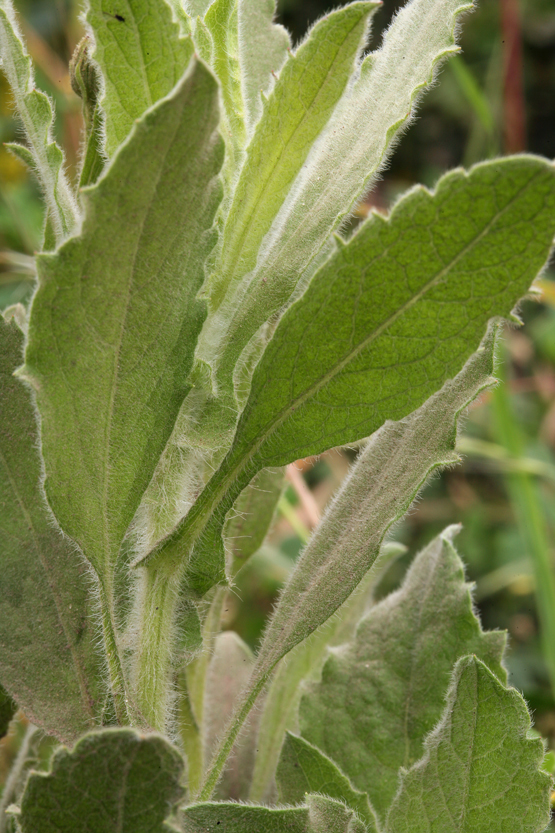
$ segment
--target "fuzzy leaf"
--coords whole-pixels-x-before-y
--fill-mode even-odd
[[[203,261],[213,242],[210,231],[221,190],[216,177],[221,163],[222,145],[216,130],[218,118],[216,82],[203,66],[196,63],[173,94],[144,115],[98,185],[84,190],[87,213],[80,236],[69,240],[56,254],[38,258],[40,284],[32,306],[24,374],[36,388],[41,417],[47,495],[64,531],[73,537],[110,588],[110,576],[121,542],[171,432],[182,400],[188,389],[185,379],[205,309],[195,297],[203,278]]]
[[[164,822],[172,807],[184,796],[180,781],[184,764],[180,754],[164,738],[154,735],[140,735],[131,729],[116,729],[87,735],[76,744],[72,751],[62,748],[54,754],[48,775],[32,773],[28,779],[22,801],[20,820],[23,833],[115,833],[169,833],[175,828]]]
[[[350,809],[341,802],[319,795],[307,795],[307,802],[309,813],[309,830],[313,833],[367,833],[366,824]]]
[[[102,666],[96,651],[96,634],[90,618],[93,583],[74,545],[63,537],[46,505],[41,485],[41,464],[35,415],[29,391],[12,374],[22,361],[23,335],[14,320],[8,322],[0,315],[0,527],[0,680],[30,720],[62,740],[69,741],[93,726],[101,711],[104,694],[101,682]]]
[[[348,598],[376,562],[383,539],[394,523],[405,514],[431,472],[458,460],[455,447],[459,415],[482,390],[492,384],[495,326],[490,329],[482,347],[469,360],[459,375],[411,415],[396,423],[388,422],[372,437],[295,565],[267,627],[250,680],[241,697],[240,703],[208,771],[201,794],[203,798],[209,797],[229,747],[276,664],[328,620]]]
[[[286,730],[298,731],[297,715],[303,680],[318,677],[326,657],[328,647],[341,644],[352,638],[357,625],[368,605],[372,590],[380,573],[377,569],[371,569],[353,594],[329,620],[306,640],[295,648],[278,666],[265,693],[259,721],[257,752],[250,794],[250,800],[268,802],[274,795],[274,776]]]
[[[42,187],[49,215],[57,242],[61,241],[73,231],[78,223],[79,213],[69,182],[64,171],[64,155],[52,136],[54,118],[52,102],[46,94],[36,89],[31,59],[26,51],[16,18],[12,0],[0,0],[0,63],[11,88],[17,112],[22,121],[29,148],[16,145],[10,147],[37,175]]]
[[[376,4],[367,2],[355,2],[330,14],[314,25],[306,39],[286,63],[269,98],[248,150],[226,222],[221,249],[209,286],[212,314],[204,328],[198,352],[203,361],[210,362],[220,348],[220,331],[239,302],[237,294],[238,280],[255,265],[258,249],[295,177],[302,167],[312,144],[321,132],[343,92],[354,69],[358,54],[366,39],[367,21]],[[233,369],[234,361],[226,367]]]
[[[185,807],[183,811],[183,833],[310,833],[308,808],[304,807],[282,809],[223,802],[203,802]]]
[[[418,186],[398,202],[388,219],[377,214],[321,268],[304,295],[283,317],[254,375],[251,393],[237,432],[232,458],[249,450],[249,457],[259,456],[265,464],[280,465],[371,434],[386,420],[402,418],[454,376],[482,339],[488,318],[508,315],[544,265],[553,241],[555,208],[555,166],[539,158],[516,157],[476,166],[468,174],[461,170],[450,172],[440,180],[434,194]],[[323,332],[330,334],[322,344],[320,336]]]
[[[385,829],[389,833],[486,833],[493,830],[509,833],[541,833],[549,822],[550,777],[540,770],[544,753],[542,741],[528,737],[530,721],[525,702],[515,689],[505,688],[483,663],[475,657],[465,657],[457,664],[442,720],[426,741],[424,758],[402,776],[401,786],[390,811]]]
[[[203,715],[205,744],[205,760],[208,761],[214,748],[232,713],[238,697],[247,682],[251,672],[254,658],[251,650],[234,631],[226,631],[219,634],[215,642],[214,651],[207,674]],[[256,716],[252,715],[244,731],[232,751],[226,768],[219,784],[216,797],[222,799],[243,800],[247,798],[254,765],[256,738]]]
[[[367,795],[353,788],[349,780],[334,763],[319,750],[303,739],[287,732],[282,750],[276,776],[280,801],[284,803],[301,804],[305,799],[306,793],[319,793],[343,802],[357,813],[364,820],[370,831],[377,831],[376,820],[369,803]]]
[[[245,120],[248,134],[252,133],[262,113],[262,94],[267,96],[273,84],[273,75],[278,73],[287,58],[290,41],[288,32],[280,25],[274,23],[273,18],[276,12],[276,0],[240,0],[238,7],[238,34],[242,71],[242,89],[245,106]]]
[[[268,468],[259,472],[238,498],[233,507],[233,515],[228,519],[224,528],[224,537],[229,555],[229,576],[234,577],[251,555],[258,550],[267,534],[285,483],[283,468]]]
[[[214,0],[207,11],[204,20],[206,28],[211,37],[211,66],[220,83],[223,108],[222,134],[225,140],[228,151],[224,168],[227,179],[232,178],[240,164],[241,154],[247,139],[240,64],[238,22],[238,0]]]
[[[183,543],[205,510],[210,519],[191,558],[192,583],[201,593],[225,577],[221,531],[224,519],[238,493],[261,467],[284,464],[337,445],[350,443],[378,429],[388,419],[400,419],[422,403],[456,373],[479,344],[489,317],[507,316],[545,263],[553,237],[555,210],[555,167],[536,157],[515,157],[476,166],[468,173],[457,169],[442,178],[433,194],[418,186],[398,202],[388,219],[375,213],[347,243],[342,245],[316,275],[304,295],[285,313],[253,376],[252,387],[231,450],[188,517],[159,547],[159,555],[182,553]]]
[[[141,117],[146,110],[170,93],[182,76],[193,54],[193,48],[190,38],[180,36],[180,29],[166,0],[119,0],[115,3],[107,0],[89,0],[86,20],[92,31],[96,47],[92,55],[101,68],[106,88],[101,103],[106,115],[106,153],[111,157],[117,148],[127,137],[135,120]]]
[[[454,664],[462,656],[475,653],[504,683],[507,674],[500,664],[505,644],[505,635],[499,632],[483,633],[473,610],[469,589],[464,580],[464,568],[450,540],[459,529],[452,527],[433,541],[414,561],[400,589],[375,606],[361,622],[353,642],[330,654],[323,668],[321,681],[310,683],[301,701],[300,728],[302,735],[336,762],[351,779],[356,788],[367,793],[377,813],[383,820],[397,790],[399,769],[411,767],[422,755],[424,738],[440,720]]]
[[[396,17],[385,38],[383,48],[366,58],[359,77],[339,104],[318,142],[314,144],[292,186],[281,192],[267,235],[256,249],[256,265],[250,246],[239,286],[218,312],[218,322],[209,319],[200,346],[207,349],[201,355],[216,367],[219,383],[224,384],[227,375],[252,337],[288,301],[298,285],[307,282],[307,270],[322,253],[332,232],[338,229],[355,204],[366,192],[373,177],[383,162],[396,134],[409,120],[418,95],[432,81],[438,62],[455,49],[454,34],[461,12],[472,7],[468,0],[412,0]],[[267,222],[267,212],[260,210],[261,225]],[[258,217],[253,222],[257,235],[260,229]]]

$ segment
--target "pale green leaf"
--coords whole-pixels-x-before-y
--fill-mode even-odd
[[[457,169],[442,178],[433,194],[418,186],[398,202],[388,219],[375,213],[346,244],[340,243],[335,253],[316,275],[303,296],[284,314],[253,376],[252,387],[231,450],[184,522],[158,547],[158,554],[184,553],[182,541],[203,534],[191,558],[192,583],[202,592],[225,577],[221,530],[224,519],[238,493],[261,467],[282,464],[360,439],[378,429],[388,419],[400,419],[424,401],[458,370],[479,344],[489,317],[507,316],[545,263],[552,241],[555,222],[555,167],[536,157],[511,157],[474,167],[469,173]]]
[[[282,26],[272,22],[276,11],[276,0],[240,0],[238,10],[238,35],[242,69],[242,89],[245,108],[245,124],[250,135],[262,115],[262,94],[268,95],[273,85],[274,75],[278,74],[287,57],[290,41],[289,34]]]
[[[47,495],[63,530],[74,538],[101,577],[109,594],[112,570],[122,540],[167,441],[187,388],[186,376],[205,309],[195,297],[203,278],[203,261],[212,244],[210,229],[221,191],[217,178],[223,149],[217,133],[217,87],[205,67],[196,63],[175,92],[144,115],[98,185],[84,191],[86,216],[80,236],[68,241],[56,254],[38,258],[39,286],[31,311],[25,375],[36,388],[41,417]]]
[[[302,690],[301,684],[304,680],[318,677],[329,646],[338,645],[352,638],[357,624],[366,610],[374,587],[381,574],[381,567],[384,561],[388,563],[390,557],[382,552],[374,568],[369,571],[357,589],[341,607],[335,615],[280,662],[265,693],[259,720],[258,749],[249,797],[253,801],[267,801],[275,795],[274,775],[286,730],[298,731],[298,707]]]
[[[220,83],[223,111],[222,134],[225,140],[227,150],[225,167],[226,179],[232,178],[241,161],[241,152],[245,145],[247,138],[243,97],[241,85],[241,72],[239,50],[238,19],[238,10],[239,0],[214,0],[207,11],[204,20],[207,29],[211,36],[212,50],[211,66]]]
[[[383,163],[397,133],[409,121],[418,95],[433,79],[439,61],[455,49],[454,34],[460,13],[472,6],[467,0],[412,0],[396,17],[386,35],[381,49],[366,58],[360,74],[336,108],[319,140],[312,147],[293,183],[287,180],[287,189],[277,188],[278,193],[268,228],[268,212],[264,206],[250,222],[254,231],[254,238],[245,253],[244,266],[236,262],[238,287],[233,287],[214,320],[208,319],[201,341],[202,356],[216,367],[221,386],[242,352],[258,329],[286,304],[297,287],[304,284],[333,231],[337,230],[356,203],[367,191],[373,176]],[[233,227],[244,234],[236,219]],[[258,233],[268,231],[263,241]],[[226,255],[236,252],[227,246]]]
[[[311,833],[312,829],[309,825],[309,813],[307,807],[289,808],[271,808],[227,802],[203,802],[185,807],[183,813],[183,833]]]
[[[173,807],[183,796],[181,778],[184,764],[179,752],[163,738],[155,735],[141,735],[131,729],[116,729],[90,734],[81,739],[70,752],[64,748],[57,750],[52,760],[50,772],[46,775],[31,773],[22,798],[20,821],[23,833],[138,833],[167,833],[177,829],[165,822]]]
[[[313,27],[307,38],[285,64],[269,99],[265,102],[263,114],[252,139],[227,218],[220,251],[208,289],[212,311],[203,331],[197,355],[204,361],[211,362],[221,347],[220,337],[225,330],[227,320],[237,306],[246,289],[240,285],[239,279],[254,266],[261,241],[268,230],[297,174],[301,170],[311,146],[324,127],[343,92],[356,64],[358,54],[365,41],[369,15],[377,4],[366,2],[355,2],[326,16]],[[228,371],[233,370],[234,361],[226,365]]]
[[[110,158],[117,148],[127,137],[136,119],[140,118],[146,110],[170,93],[182,76],[193,54],[193,48],[190,38],[181,36],[179,27],[166,0],[119,0],[118,4],[110,0],[88,0],[86,20],[93,33],[95,47],[93,56],[102,70],[105,88],[101,101],[105,113],[106,151]]]
[[[287,732],[277,769],[276,777],[280,802],[286,804],[302,804],[308,793],[319,793],[343,802],[350,808],[355,810],[371,831],[377,832],[376,820],[366,794],[353,788],[349,780],[337,766],[317,748],[299,737]]]
[[[360,624],[353,642],[331,652],[324,666],[321,680],[309,684],[300,704],[300,731],[305,738],[324,752],[349,776],[356,788],[367,793],[377,813],[383,820],[397,790],[399,770],[410,766],[422,756],[424,739],[441,718],[454,664],[462,656],[475,653],[505,683],[507,674],[500,664],[505,644],[505,634],[498,632],[484,633],[473,611],[469,588],[464,579],[464,568],[450,540],[459,528],[452,527],[433,541],[414,561],[400,589],[373,608]]]
[[[367,833],[367,827],[358,815],[344,804],[328,797],[314,794],[307,796],[307,803],[309,810],[309,833]]]
[[[530,721],[525,702],[515,689],[504,687],[482,662],[475,657],[465,657],[457,664],[442,721],[426,740],[424,757],[402,776],[401,786],[390,811],[385,829],[389,833],[487,833],[494,830],[506,833],[541,833],[549,822],[550,777],[540,769],[544,753],[542,740],[529,737]]]
[[[233,578],[250,557],[262,544],[271,524],[277,505],[285,484],[283,468],[268,468],[259,472],[237,499],[224,528],[224,537],[228,559],[228,574]]]
[[[213,655],[207,673],[203,714],[205,747],[204,758],[208,762],[220,736],[224,730],[236,704],[239,695],[249,679],[254,659],[252,651],[234,631],[225,631],[216,638]],[[223,799],[243,800],[247,798],[254,765],[257,721],[253,713],[230,755],[227,765],[217,789],[216,798]]]
[[[29,148],[15,145],[10,146],[37,175],[42,187],[57,243],[73,232],[79,221],[79,214],[69,181],[64,170],[64,154],[53,138],[53,106],[49,97],[36,88],[31,60],[24,45],[16,18],[12,0],[0,0],[0,64],[11,88],[17,112],[22,121]]]
[[[347,599],[376,561],[383,539],[394,523],[404,515],[431,472],[458,460],[455,446],[459,414],[485,388],[492,384],[494,329],[489,331],[484,344],[469,360],[460,374],[411,415],[398,423],[388,422],[372,437],[298,560],[266,630],[249,684],[242,695],[241,702],[208,772],[201,796],[209,797],[226,758],[227,752],[246,716],[277,662],[330,618]]]
[[[267,111],[252,142],[242,176],[236,191],[232,220],[228,222],[227,236],[261,234],[262,203],[267,204],[270,212],[277,210],[275,192],[287,187],[295,168],[301,166],[311,143],[321,129],[347,82],[361,45],[371,4],[357,3],[330,15],[319,23],[285,66],[267,107]],[[202,346],[198,346],[193,380],[195,385],[185,401],[172,438],[145,500],[145,512],[157,520],[146,524],[157,533],[145,536],[147,552],[172,530],[190,507],[229,447],[236,426],[237,408],[233,393],[233,375],[230,370],[224,385],[228,395],[225,401],[210,395],[213,382],[210,366],[202,359]],[[220,18],[226,10],[231,13],[236,7],[222,0],[211,7],[208,14],[214,32],[218,32],[218,25],[231,38]],[[217,313],[213,311],[202,330],[207,340],[207,349],[217,348],[220,326]],[[204,43],[202,54],[215,65],[211,55],[212,36],[200,18],[196,20],[195,40]],[[227,45],[220,45],[221,59],[227,66],[232,56]],[[214,280],[218,284],[218,275],[232,275],[228,264],[216,269]],[[235,244],[230,238],[225,241],[222,251],[228,253]],[[156,508],[161,494],[166,496],[162,513]],[[215,549],[223,555],[219,532]],[[247,393],[251,375],[246,379]],[[259,358],[255,350],[254,363]]]
[[[0,316],[0,517],[0,681],[32,722],[67,742],[93,726],[101,711],[105,694],[101,683],[102,667],[96,652],[96,633],[90,618],[94,586],[74,545],[63,537],[46,505],[41,485],[41,464],[35,415],[29,391],[12,375],[23,359],[23,335],[14,320],[8,322]]]
[[[194,19],[198,17],[203,18],[212,1],[210,0],[180,0],[183,4],[184,9],[189,16]],[[176,2],[178,0],[172,0],[172,2]]]

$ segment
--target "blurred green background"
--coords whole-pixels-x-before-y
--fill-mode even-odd
[[[463,464],[437,477],[426,488],[417,506],[395,531],[395,539],[407,546],[407,553],[394,562],[381,584],[380,594],[395,588],[413,554],[449,523],[463,523],[457,544],[468,566],[468,579],[476,583],[476,598],[485,628],[506,628],[511,636],[508,663],[512,683],[522,691],[530,706],[537,730],[555,747],[555,269],[548,270],[538,285],[538,297],[521,305],[522,329],[507,330],[500,371],[504,381],[497,391],[486,395],[470,410],[461,444],[466,456]],[[482,0],[478,9],[465,19],[461,37],[462,53],[445,65],[434,88],[424,97],[417,115],[360,212],[361,217],[373,207],[386,210],[400,193],[418,181],[431,187],[445,170],[502,154],[527,150],[555,158],[555,5],[552,0]],[[288,469],[289,482],[266,545],[241,572],[226,605],[226,627],[235,629],[254,647],[279,588],[320,514],[356,456],[356,449],[329,452],[316,460],[301,461]],[[37,67],[37,83],[56,100],[58,136],[73,171],[79,154],[80,102],[71,90],[66,65],[82,32],[79,3],[72,0],[17,0],[30,50]],[[40,244],[42,212],[37,186],[20,163],[0,145],[0,306],[28,300],[32,292],[33,252]],[[326,0],[280,0],[279,17],[297,41],[316,18],[332,7]],[[0,137],[3,143],[20,138],[4,79],[0,76]],[[387,0],[376,15],[371,46],[377,47],[398,3]],[[18,741],[14,734],[1,741],[0,782]]]

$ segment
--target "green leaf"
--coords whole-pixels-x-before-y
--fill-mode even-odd
[[[310,833],[308,809],[306,807],[279,809],[223,802],[206,802],[185,806],[183,813],[183,833]]]
[[[232,713],[238,698],[250,675],[254,659],[252,651],[234,631],[225,631],[216,637],[214,651],[207,673],[203,715],[205,744],[205,760],[209,761],[212,753]],[[257,721],[253,713],[231,753],[228,763],[218,787],[216,798],[223,799],[243,800],[247,798],[254,765]]]
[[[295,648],[278,666],[265,693],[259,720],[258,747],[250,794],[250,800],[267,802],[274,793],[274,775],[286,730],[298,731],[297,713],[302,689],[301,684],[304,680],[318,677],[329,647],[340,644],[352,638],[357,625],[368,605],[370,596],[382,570],[375,569],[388,559],[386,555],[378,559],[374,569],[369,570],[358,588],[332,617],[306,640]]]
[[[377,832],[376,820],[366,794],[354,789],[349,780],[334,763],[319,750],[303,739],[287,732],[276,774],[280,802],[285,803],[301,804],[305,799],[306,793],[319,793],[343,802],[350,808],[356,811],[365,822],[369,830]]]
[[[262,96],[270,93],[275,77],[287,58],[290,42],[289,34],[282,26],[274,23],[273,18],[276,12],[276,4],[274,0],[240,0],[238,7],[238,24],[242,71],[242,87],[245,106],[245,120],[248,134],[252,133],[262,114]]]
[[[313,833],[367,833],[366,825],[353,811],[342,803],[322,795],[307,795],[307,802],[309,813],[309,830]]]
[[[93,56],[102,70],[105,88],[101,101],[106,117],[106,152],[110,158],[130,132],[134,122],[149,108],[170,93],[182,76],[193,54],[193,48],[190,38],[180,36],[180,29],[166,0],[120,0],[116,3],[106,0],[89,0],[86,19],[93,33],[95,46]]]
[[[465,0],[412,0],[396,17],[385,37],[383,47],[366,58],[360,73],[356,73],[350,87],[298,171],[294,183],[286,179],[287,189],[276,188],[279,194],[264,241],[258,235],[268,218],[268,211],[261,207],[250,223],[260,243],[245,250],[245,265],[236,275],[242,279],[237,289],[233,287],[214,319],[208,319],[201,341],[202,357],[216,367],[221,386],[253,335],[287,303],[296,289],[303,288],[324,253],[331,233],[337,230],[369,188],[372,179],[383,163],[397,133],[409,121],[419,94],[432,81],[439,61],[455,49],[454,34],[461,12],[472,6]],[[226,253],[232,252],[227,243]]]
[[[281,465],[340,444],[348,444],[374,432],[387,419],[401,419],[454,376],[482,339],[488,318],[508,315],[543,266],[551,247],[555,223],[555,166],[539,158],[516,157],[476,166],[468,174],[458,169],[441,178],[434,193],[418,186],[398,202],[388,219],[376,213],[320,270],[301,299],[284,315],[255,373],[251,391],[229,459],[235,461],[239,457],[257,458],[266,465]],[[320,337],[323,332],[330,334],[323,344]]]
[[[71,751],[61,747],[54,755],[48,775],[31,773],[22,798],[20,821],[23,833],[115,833],[168,833],[175,828],[164,822],[173,807],[183,796],[183,790],[180,783],[184,764],[180,754],[164,738],[154,735],[141,735],[130,729],[119,729],[90,734],[80,740]]]
[[[426,741],[424,758],[402,775],[401,786],[390,811],[385,830],[389,833],[486,833],[493,830],[501,830],[505,833],[541,833],[549,822],[550,777],[540,770],[544,752],[542,741],[528,737],[530,721],[524,700],[516,690],[504,687],[482,662],[475,657],[465,657],[457,664],[442,720]]]
[[[356,2],[329,14],[313,27],[307,38],[285,64],[269,99],[265,102],[263,114],[250,144],[225,225],[221,248],[208,289],[212,311],[203,331],[198,353],[202,360],[210,363],[221,349],[221,332],[238,304],[238,296],[245,293],[239,279],[253,268],[262,239],[268,230],[296,176],[303,166],[311,146],[324,127],[343,92],[356,64],[358,54],[366,39],[368,18],[377,5],[369,2]],[[234,361],[226,365],[228,371],[233,370]],[[251,333],[262,323],[262,318]]]
[[[17,112],[22,121],[29,148],[11,144],[11,149],[36,173],[42,187],[49,215],[57,243],[73,232],[79,221],[79,214],[69,181],[64,170],[64,154],[52,137],[54,115],[52,102],[46,94],[36,89],[31,59],[26,51],[16,18],[12,0],[0,0],[0,63],[11,88]]]
[[[211,54],[211,65],[220,83],[223,106],[223,117],[222,132],[228,151],[224,168],[226,172],[226,179],[232,179],[235,172],[240,165],[242,151],[247,139],[243,97],[241,85],[241,71],[239,49],[238,14],[238,0],[214,0],[208,8],[204,20],[207,29],[211,36],[212,47]]]
[[[188,389],[186,378],[205,308],[195,297],[203,279],[203,261],[213,242],[210,230],[221,190],[217,178],[223,149],[217,133],[217,86],[205,67],[196,63],[176,91],[143,116],[99,183],[83,192],[87,212],[81,234],[67,242],[56,254],[38,257],[39,287],[32,306],[24,374],[35,387],[41,416],[47,496],[63,530],[77,541],[109,591],[113,567],[122,540],[172,430],[180,405]]]
[[[388,422],[371,438],[295,566],[267,628],[250,681],[226,737],[222,741],[207,774],[201,797],[209,797],[230,747],[246,716],[277,662],[330,618],[347,599],[376,561],[383,539],[394,523],[404,515],[431,472],[441,466],[452,464],[458,460],[455,447],[459,414],[485,388],[492,384],[493,358],[495,328],[491,329],[481,349],[472,356],[461,373],[415,412],[398,423]]]
[[[268,468],[259,472],[237,499],[224,528],[224,538],[228,555],[228,571],[233,578],[254,552],[258,550],[267,534],[285,483],[283,468]]]
[[[102,667],[96,652],[97,635],[90,619],[94,586],[74,545],[63,537],[46,505],[41,485],[41,464],[35,415],[29,392],[12,374],[22,361],[24,336],[13,319],[8,322],[0,315],[0,510],[0,681],[31,721],[62,740],[69,741],[93,726],[100,713],[105,694],[101,683]]]
[[[476,166],[467,173],[459,169],[443,176],[433,194],[418,186],[398,202],[388,219],[375,213],[346,244],[342,244],[315,276],[304,295],[284,314],[253,376],[252,387],[230,452],[187,518],[159,547],[158,554],[183,558],[183,541],[204,535],[191,558],[192,584],[201,592],[225,577],[221,530],[224,519],[238,493],[262,466],[280,465],[371,434],[388,419],[400,419],[420,405],[449,378],[454,376],[481,340],[488,318],[508,315],[546,261],[553,237],[555,210],[555,167],[536,157],[514,157]]]
[[[463,565],[450,540],[459,529],[452,526],[418,555],[407,574],[401,588],[372,609],[359,625],[354,641],[330,654],[323,668],[321,680],[309,684],[300,704],[300,729],[303,736],[330,757],[351,779],[356,788],[367,793],[378,815],[383,820],[397,790],[399,770],[410,766],[422,756],[424,739],[441,718],[454,664],[462,656],[473,653],[485,662],[503,683],[507,674],[500,664],[506,640],[502,632],[483,633],[473,610],[469,587],[465,582]]]

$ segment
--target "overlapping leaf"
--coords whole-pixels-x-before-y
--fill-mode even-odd
[[[183,796],[181,782],[183,760],[177,750],[161,737],[155,735],[143,736],[130,729],[119,729],[90,734],[80,740],[71,751],[61,747],[53,757],[50,772],[46,775],[35,773],[29,776],[22,801],[20,820],[23,833],[113,833],[168,833],[178,829],[165,822],[173,807]]]
[[[307,792],[322,794],[343,802],[357,813],[366,824],[368,830],[377,833],[376,818],[369,804],[367,795],[353,788],[349,780],[334,763],[319,750],[302,738],[287,733],[283,746],[277,770],[277,779],[280,803],[302,804]]]
[[[545,161],[534,157],[514,157],[445,175],[433,194],[422,188],[414,189],[397,204],[389,219],[375,214],[346,245],[340,243],[337,251],[316,275],[306,292],[283,316],[254,374],[252,388],[228,456],[183,524],[158,548],[158,555],[184,553],[187,540],[199,534],[208,514],[211,520],[192,558],[195,585],[203,592],[212,584],[225,579],[221,530],[224,519],[238,493],[262,466],[283,464],[371,434],[387,419],[399,419],[419,405],[457,371],[480,342],[488,318],[508,315],[544,264],[552,242],[555,211],[555,168]]]
[[[217,85],[204,66],[196,64],[173,94],[144,115],[100,182],[85,192],[87,213],[81,234],[67,242],[55,255],[42,255],[38,260],[40,285],[32,306],[24,374],[38,390],[48,499],[64,530],[76,540],[107,585],[121,542],[166,443],[187,390],[186,378],[205,308],[195,297],[203,278],[203,262],[212,244],[210,230],[220,193],[217,177],[223,150],[218,134]]]
[[[23,359],[23,335],[13,319],[9,322],[0,316],[0,521],[0,680],[30,720],[66,741],[70,741],[94,725],[103,709],[102,661],[97,652],[95,631],[91,617],[94,612],[94,586],[74,545],[63,537],[46,505],[41,486],[42,475],[35,415],[29,391],[12,375]]]
[[[319,21],[285,65],[272,93],[266,102],[263,115],[249,146],[244,168],[234,190],[233,201],[227,217],[220,255],[215,265],[210,288],[212,314],[204,329],[199,350],[204,359],[210,358],[209,349],[216,348],[217,333],[230,309],[241,300],[232,292],[221,310],[215,315],[230,287],[255,265],[257,251],[295,177],[302,168],[311,146],[329,119],[353,72],[358,54],[365,41],[368,18],[376,3],[356,2],[336,11]],[[219,4],[214,4],[209,11],[216,10]],[[202,352],[206,343],[206,357]]]
[[[424,758],[402,776],[401,786],[390,811],[385,828],[387,833],[427,833],[431,830],[438,833],[488,833],[492,830],[501,830],[505,833],[541,833],[549,822],[550,777],[540,769],[544,754],[542,740],[529,738],[530,721],[525,702],[516,690],[505,688],[483,663],[475,657],[467,657],[460,660],[456,668],[443,719],[426,741]]]
[[[463,566],[450,540],[458,528],[452,528],[437,538],[415,559],[400,590],[385,599],[362,620],[352,643],[330,654],[323,668],[321,680],[310,684],[301,701],[300,712],[300,730],[305,738],[329,756],[351,779],[356,788],[368,794],[373,806],[383,821],[398,787],[399,769],[411,767],[422,755],[424,739],[440,720],[454,664],[462,656],[475,653],[504,683],[507,674],[500,664],[506,636],[499,632],[483,633],[473,612],[469,589],[464,580]]]
[[[190,38],[181,36],[179,26],[173,19],[171,9],[165,0],[120,0],[116,3],[105,0],[89,0],[86,20],[92,31],[96,47],[93,54],[102,71],[105,89],[101,102],[105,113],[106,151],[111,158],[117,148],[127,137],[135,120],[141,117],[145,111],[170,93],[182,76],[193,54],[193,48]]]
[[[239,288],[234,287],[215,317],[208,320],[199,348],[199,357],[212,364],[222,387],[243,350],[262,325],[285,305],[298,285],[306,280],[309,267],[322,253],[332,231],[337,230],[358,199],[367,191],[370,181],[383,162],[396,134],[409,121],[419,93],[432,81],[439,62],[455,49],[454,34],[461,13],[472,5],[464,0],[412,0],[397,16],[387,33],[381,50],[367,57],[353,86],[336,109],[319,141],[314,144],[291,188],[285,193],[268,230],[266,209],[259,208],[260,226],[257,217],[254,227],[257,232],[263,224],[267,231],[265,239],[242,254],[246,261]],[[269,136],[267,154],[274,145]],[[258,129],[263,129],[263,116]]]

